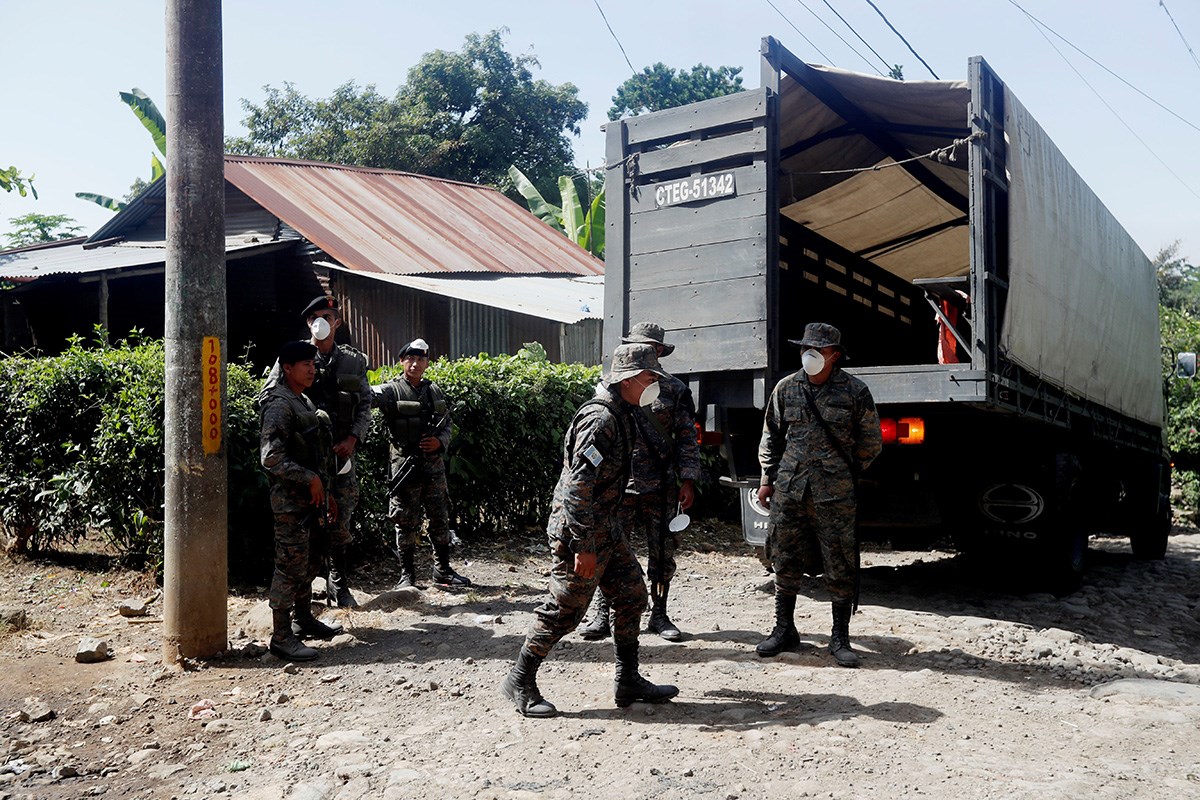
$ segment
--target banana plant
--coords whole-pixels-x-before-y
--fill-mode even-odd
[[[134,86],[130,92],[119,92],[119,97],[131,110],[150,134],[157,150],[166,159],[166,121],[153,101],[144,91]],[[128,203],[103,195],[90,192],[77,192],[76,197],[89,201],[115,212],[124,209]],[[157,154],[151,153],[151,177],[147,185],[154,183],[165,174],[165,167]]]
[[[510,166],[508,173],[515,187],[525,200],[531,212],[536,216],[596,257],[603,258],[605,239],[604,235],[605,207],[603,190],[598,192],[585,212],[573,180],[570,176],[559,176],[558,183],[562,205],[555,205],[547,201],[527,177],[516,166]]]

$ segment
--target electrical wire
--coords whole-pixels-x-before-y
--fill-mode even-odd
[[[1178,34],[1188,52],[1191,56],[1195,64],[1200,68],[1200,60],[1195,52],[1190,45],[1180,29],[1173,16],[1165,4],[1164,0],[1159,0],[1159,5],[1167,15]]]
[[[822,0],[825,4],[838,18],[880,61],[886,70],[890,73],[893,67],[878,53],[838,11],[831,3],[830,0]]]
[[[1200,132],[1200,126],[1191,122],[1132,84],[1065,38],[1039,19],[1028,12],[1014,0],[1008,1],[1028,18],[1049,32],[1123,84],[1188,126]]]
[[[878,74],[883,75],[872,63],[855,48],[839,33],[806,4],[803,0],[795,0],[800,5],[822,24],[863,61],[867,66]],[[890,69],[885,63],[885,68]]]
[[[1106,100],[1070,61],[1050,38],[1043,29],[1043,24],[1026,11],[1014,0],[1008,0],[1011,4],[1018,8],[1030,21],[1039,33],[1079,78],[1130,133],[1189,193],[1200,199],[1200,195],[1175,172],[1166,161],[1159,156]]]
[[[833,61],[786,16],[771,0],[765,0],[787,24],[819,54],[825,59],[827,66],[837,66]]]
[[[604,12],[600,5],[599,0],[593,0],[593,1],[605,24],[621,52],[632,74],[636,76],[637,71],[632,64],[621,42],[610,25]]]
[[[940,80],[940,78],[928,64],[917,52],[907,40],[892,24],[878,7],[873,0],[865,0],[876,12],[892,31],[896,34],[909,50],[925,67],[935,79]]]

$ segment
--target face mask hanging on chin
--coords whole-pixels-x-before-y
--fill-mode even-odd
[[[818,374],[824,369],[826,362],[823,356],[819,351],[813,350],[807,350],[802,355],[802,368],[807,375],[814,376]]]
[[[314,338],[319,341],[327,339],[332,332],[331,326],[327,319],[319,317],[314,320],[310,326],[310,330]]]
[[[649,407],[659,398],[661,390],[660,383],[656,380],[644,388],[639,398],[639,405],[642,407]]]

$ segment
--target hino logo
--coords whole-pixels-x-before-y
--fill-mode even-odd
[[[757,489],[751,488],[746,490],[746,498],[749,508],[761,516],[769,516],[770,512],[768,508],[764,507],[758,500],[757,493]]]
[[[994,521],[1009,525],[1028,523],[1038,518],[1044,510],[1044,501],[1041,495],[1030,487],[1018,484],[997,484],[986,489],[980,497],[979,506],[983,514]]]

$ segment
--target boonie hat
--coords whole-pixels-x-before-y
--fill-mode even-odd
[[[421,356],[428,357],[430,348],[429,344],[422,338],[417,338],[408,343],[400,350],[399,355],[400,359],[409,354],[414,354]]]
[[[789,343],[797,346],[818,348],[829,347],[837,347],[844,352],[844,348],[841,343],[841,332],[835,327],[826,323],[813,322],[806,325],[803,338],[799,340],[789,340]]]
[[[627,343],[618,345],[614,350],[610,367],[604,378],[604,382],[608,385],[612,385],[628,378],[634,377],[645,371],[649,371],[660,377],[664,377],[654,349],[652,345],[643,343]]]
[[[633,326],[628,335],[621,338],[621,343],[642,343],[661,346],[663,350],[662,356],[669,356],[674,350],[676,345],[664,343],[664,330],[660,325],[650,322],[643,322]]]
[[[302,318],[306,320],[318,312],[324,310],[332,310],[337,311],[337,302],[333,297],[322,295],[313,299],[304,309],[301,314]]]
[[[280,364],[293,364],[299,361],[311,360],[316,358],[318,351],[316,346],[307,341],[288,341],[281,348],[278,355],[278,360]]]

